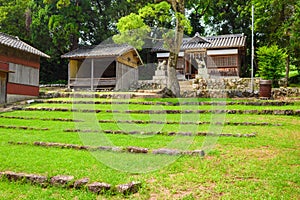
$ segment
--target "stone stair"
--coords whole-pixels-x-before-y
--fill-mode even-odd
[[[194,91],[193,86],[192,88],[193,80],[188,80],[186,81],[179,81],[179,82],[181,93],[185,92],[189,92]]]

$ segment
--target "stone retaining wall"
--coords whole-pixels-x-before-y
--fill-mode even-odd
[[[253,92],[251,92],[251,78],[236,78],[208,79],[197,78],[193,81],[193,85],[194,92],[186,93],[183,92],[184,97],[189,97],[193,96],[198,97],[226,97],[231,98],[238,97],[242,98],[243,97],[259,97],[259,93],[260,87],[259,83],[261,79],[259,78],[254,78]],[[279,88],[272,88],[272,92],[271,96],[275,99],[287,97],[300,97],[300,88],[287,88],[281,87]]]
[[[276,99],[286,97],[300,97],[300,88],[287,88],[281,87],[279,88],[273,88],[272,91],[272,97]]]
[[[249,78],[212,78],[208,79],[198,78],[193,80],[193,88],[196,90],[244,90],[251,90],[251,79]],[[259,89],[259,83],[260,79],[255,77],[254,82],[254,90],[258,91]]]
[[[212,98],[247,98],[252,97],[259,98],[259,83],[260,79],[255,77],[254,81],[253,92],[251,90],[251,78],[233,78],[213,79],[215,78],[208,79],[198,78],[193,80],[193,82],[191,86],[191,90],[185,91],[187,90],[181,90],[181,96],[185,98],[191,97]],[[282,87],[278,88],[272,88],[272,98],[277,99],[288,97],[300,97],[300,88],[287,88]],[[76,97],[107,98],[123,98],[126,96],[127,98],[131,98],[135,95],[132,93],[124,93],[126,94],[118,93],[92,93],[84,93],[80,94],[76,94]],[[163,89],[159,84],[155,83],[151,80],[144,80],[138,82],[133,91],[137,92],[137,89],[151,90],[156,89]],[[40,95],[43,98],[68,97],[72,97],[74,94],[71,92],[48,92]]]

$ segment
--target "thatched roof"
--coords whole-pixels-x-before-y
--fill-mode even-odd
[[[17,37],[16,37],[3,33],[0,32],[0,44],[26,52],[43,57],[47,58],[51,58],[48,55],[42,52],[37,49],[22,41]]]

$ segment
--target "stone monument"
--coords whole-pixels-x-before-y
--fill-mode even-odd
[[[196,58],[195,60],[196,60],[198,67],[198,75],[197,73],[196,78],[209,78],[209,76],[208,72],[204,58],[200,59]]]
[[[159,62],[157,68],[155,72],[155,75],[153,77],[153,82],[158,84],[162,85],[162,87],[166,86],[167,84],[167,69],[166,60],[162,60],[164,61]]]

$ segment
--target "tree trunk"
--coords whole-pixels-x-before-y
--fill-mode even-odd
[[[180,86],[177,78],[177,74],[176,69],[178,57],[178,52],[177,54],[174,52],[170,51],[170,54],[168,60],[168,64],[167,71],[168,73],[167,88],[171,90],[176,97],[179,97],[180,95]]]
[[[177,77],[176,67],[177,67],[178,56],[182,42],[183,35],[184,29],[184,25],[182,24],[180,16],[176,18],[176,20],[175,35],[173,40],[171,40],[173,44],[170,44],[170,53],[168,61],[168,68],[167,66],[168,71],[168,75],[167,88],[171,90],[175,96],[179,97],[180,95],[180,88],[179,83]],[[173,0],[172,0],[168,2],[172,5],[174,11],[183,15],[185,14],[184,1],[184,0],[179,1]]]
[[[286,81],[285,87],[289,86],[288,85],[289,76],[290,66],[290,55],[288,51],[288,55],[286,59],[286,73],[285,77]]]
[[[78,48],[79,46],[79,39],[77,35],[73,34],[71,37],[71,50],[74,50]]]

